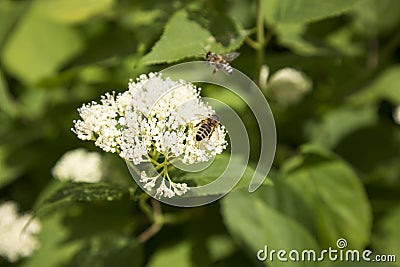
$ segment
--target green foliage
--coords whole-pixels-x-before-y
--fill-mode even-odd
[[[288,251],[292,249],[302,250],[313,248],[318,251],[330,246],[334,247],[338,238],[345,238],[353,248],[361,249],[365,247],[370,238],[371,218],[371,211],[362,186],[352,170],[340,160],[326,157],[317,146],[304,147],[304,154],[292,159],[283,167],[285,171],[281,177],[274,179],[274,187],[264,186],[253,195],[249,194],[243,189],[233,192],[223,199],[223,212],[225,221],[230,231],[247,246],[249,251],[257,251],[264,248],[267,239],[269,248],[284,249]],[[280,265],[281,263],[270,262],[271,266]]]
[[[43,14],[48,17],[53,19],[53,20],[65,23],[78,23],[83,22],[93,16],[106,14],[107,12],[112,6],[115,1],[113,0],[91,0],[83,2],[76,0],[60,0],[56,2],[52,1],[40,0],[35,3],[36,4],[35,8],[42,10]]]
[[[371,104],[378,101],[383,99],[389,101],[394,104],[400,104],[400,89],[398,85],[400,82],[400,65],[394,65],[387,69],[375,80],[362,91],[353,95],[350,99],[350,101],[356,104]]]
[[[6,154],[7,150],[4,148],[0,148],[0,168],[2,171],[0,175],[0,188],[4,187],[6,185],[12,181],[17,178],[19,171],[17,167],[9,166],[11,165],[7,164],[7,159],[9,155]]]
[[[226,179],[218,182],[218,186],[211,187],[196,191],[195,196],[217,195],[222,194],[232,188],[235,190],[245,187],[247,188],[254,174],[255,170],[251,165],[247,166],[247,168],[243,169],[243,159],[236,158],[229,155],[219,155],[213,160],[212,164],[201,172],[193,172],[181,173],[177,175],[177,181],[182,181],[194,186],[198,185],[199,186],[208,184],[216,180],[227,171],[238,176],[233,180],[238,182],[236,183],[232,183],[232,179]],[[271,185],[271,181],[267,178],[264,183]]]
[[[107,234],[105,235],[100,233],[94,238],[76,254],[68,266],[100,266],[125,266],[129,263],[129,266],[141,266],[141,251],[137,243],[128,236],[112,234]]]
[[[23,266],[84,266],[123,266],[127,263],[131,266],[140,266],[142,259],[142,254],[141,247],[130,235],[132,234],[124,227],[127,225],[133,225],[128,215],[129,207],[125,202],[117,201],[105,203],[99,202],[89,205],[80,205],[65,207],[54,214],[41,218],[43,228],[39,235],[42,244],[40,250],[32,257],[28,261],[24,262]]]
[[[53,75],[65,62],[75,55],[82,49],[83,43],[77,32],[73,28],[51,20],[43,15],[42,10],[33,8],[23,17],[15,32],[9,39],[1,53],[3,63],[8,70],[25,82],[35,82],[44,77]]]
[[[351,246],[358,249],[362,249],[367,243],[369,239],[371,224],[371,210],[364,190],[360,182],[352,169],[340,160],[332,159],[327,159],[309,152],[306,154],[290,160],[303,163],[299,166],[283,167],[287,173],[287,182],[292,191],[298,195],[302,194],[301,201],[304,201],[308,210],[312,211],[311,217],[316,219],[312,228],[316,231],[320,243],[325,247],[335,244],[336,240],[340,238],[345,238]],[[288,165],[292,165],[289,161]]]
[[[1,0],[0,8],[0,202],[11,200],[18,202],[22,211],[32,211],[41,222],[42,228],[38,236],[41,246],[34,254],[16,263],[8,263],[0,257],[0,265],[33,267],[38,266],[278,266],[365,266],[365,262],[298,262],[258,262],[256,253],[267,245],[269,249],[313,249],[320,251],[329,247],[336,248],[338,238],[346,238],[349,249],[370,249],[376,254],[395,254],[397,263],[370,263],[366,266],[399,266],[400,180],[400,127],[393,115],[396,106],[400,106],[400,34],[400,2],[396,0],[263,0],[203,1],[53,0],[16,1]],[[102,182],[93,184],[55,181],[51,174],[52,167],[66,151],[79,147],[102,152],[90,142],[81,142],[70,129],[73,120],[78,118],[77,108],[108,91],[122,92],[127,89],[127,81],[141,74],[160,70],[175,63],[203,59],[205,50],[221,53],[236,51],[242,53],[231,65],[247,75],[262,88],[275,117],[278,141],[275,161],[265,183],[254,193],[248,193],[248,186],[254,173],[260,151],[258,126],[246,104],[237,97],[215,85],[202,84],[202,95],[221,100],[233,108],[246,125],[250,140],[250,162],[245,170],[240,169],[239,158],[229,158],[229,150],[216,158],[210,167],[199,173],[171,171],[175,180],[198,185],[209,184],[224,172],[230,159],[232,164],[232,181],[243,171],[243,177],[232,191],[217,202],[198,208],[176,208],[148,198],[136,185],[121,158],[112,154],[107,155],[103,165],[107,171]],[[296,103],[284,105],[274,100],[263,86],[269,80],[259,72],[267,64],[271,74],[285,67],[297,68],[313,82],[313,89]],[[224,191],[225,182],[219,189],[199,191],[197,196],[218,195]]]
[[[281,23],[302,23],[324,19],[328,17],[340,15],[352,8],[356,2],[360,2],[360,0],[354,0],[350,1],[344,0],[335,1],[313,0],[302,0],[294,2],[289,0],[262,0],[262,7],[266,20],[272,24]]]
[[[267,240],[269,246],[273,248],[290,250],[295,249],[301,250],[306,249],[317,249],[317,245],[315,240],[310,233],[309,233],[296,222],[282,215],[264,202],[262,198],[253,196],[249,198],[247,190],[242,190],[233,192],[223,200],[223,213],[226,224],[234,236],[243,242],[248,248],[249,253],[255,254],[254,252],[264,249]],[[264,188],[260,188],[260,192],[264,191]],[[282,265],[278,261],[276,265]],[[273,262],[270,266],[276,266]]]
[[[183,242],[179,244],[160,251],[160,253],[156,255],[152,258],[151,259],[148,266],[151,267],[159,267],[164,266],[167,264],[173,264],[174,262],[174,266],[181,267],[190,266],[190,258],[188,257],[190,253],[190,246]]]
[[[53,192],[49,192],[43,197],[43,201],[37,206],[37,212],[40,217],[48,213],[53,212],[59,208],[78,201],[83,202],[90,202],[104,200],[109,201],[113,201],[121,199],[125,195],[129,194],[128,190],[122,186],[99,182],[94,184],[88,183],[78,183],[66,184],[58,185],[54,186]]]
[[[396,259],[399,257],[400,245],[400,239],[398,230],[398,226],[400,222],[400,208],[397,207],[392,210],[385,216],[382,219],[378,224],[374,233],[372,241],[373,248],[381,253],[388,253],[396,255]],[[397,267],[399,264],[397,262]]]
[[[395,0],[387,0],[379,1],[369,0],[361,1],[353,11],[355,15],[354,26],[358,32],[364,35],[373,37],[379,35],[390,33],[399,22],[399,16],[396,15],[396,13],[400,12],[400,3]]]
[[[337,110],[333,110],[327,113],[321,118],[321,122],[317,123],[310,123],[310,139],[325,146],[334,147],[342,138],[356,130],[365,127],[373,125],[378,120],[376,110],[373,106],[355,107],[349,106]],[[337,127],[339,123],[341,127]]]
[[[262,0],[261,3],[261,11],[265,19],[267,25],[276,31],[277,37],[282,44],[289,47],[302,54],[317,54],[326,52],[327,48],[317,44],[312,43],[305,38],[307,27],[307,23],[331,17],[337,16],[351,9],[356,3],[360,2],[360,0],[355,0],[349,1],[345,0],[335,1],[313,0],[302,0],[293,2],[289,0]]]
[[[68,229],[63,225],[62,220],[62,216],[60,212],[58,215],[45,219],[41,221],[44,231],[41,231],[39,236],[42,244],[40,250],[24,264],[25,267],[29,267],[38,266],[46,264],[48,266],[58,266],[66,262],[76,253],[77,253],[80,246],[77,243],[65,242],[68,237]]]
[[[207,41],[211,36],[206,30],[196,23],[189,20],[185,11],[179,11],[174,14],[166,25],[164,32],[160,39],[153,47],[151,52],[143,57],[139,63],[143,64],[170,63],[175,62],[189,56],[196,56],[201,53],[201,49],[207,45]],[[186,39],[182,39],[183,36]]]
[[[195,22],[188,19],[186,11],[180,10],[175,13],[167,23],[165,26],[164,32],[157,43],[152,48],[151,52],[142,57],[138,64],[144,64],[142,65],[165,63],[171,63],[190,57],[204,57],[205,49],[213,51],[224,52],[236,49],[240,46],[246,34],[240,33],[238,37],[231,41],[231,44],[227,47],[221,47],[221,45],[216,44],[213,35],[205,29]]]

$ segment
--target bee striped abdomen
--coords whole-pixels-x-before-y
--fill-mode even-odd
[[[202,141],[202,140],[210,138],[216,128],[219,124],[219,119],[218,115],[215,114],[210,117],[208,117],[199,122],[195,127],[197,128],[195,137],[198,142]]]
[[[229,63],[226,63],[222,65],[222,68],[227,74],[232,75],[233,73],[233,69]]]
[[[233,60],[238,56],[239,56],[239,53],[237,52],[228,53],[223,55],[219,55],[210,51],[208,51],[205,56],[206,61],[211,65],[215,67],[214,68],[213,73],[215,73],[219,70],[223,70],[226,74],[231,75],[233,74],[233,69],[229,62]]]
[[[199,128],[196,133],[196,141],[201,141],[205,139],[210,137],[214,129],[215,128],[211,125],[207,124],[202,124]]]

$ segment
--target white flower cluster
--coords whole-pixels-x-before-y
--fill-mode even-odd
[[[31,215],[27,214],[20,216],[18,213],[17,205],[13,202],[8,201],[0,205],[0,255],[6,258],[11,262],[14,262],[23,257],[30,256],[34,250],[38,248],[40,244],[34,235],[40,231],[41,227],[39,220],[35,218],[31,220]]]
[[[96,152],[89,152],[82,148],[78,148],[67,152],[59,159],[52,170],[52,175],[62,181],[84,182],[93,183],[100,181],[103,173],[102,168],[102,162],[101,155]]]
[[[113,94],[107,94],[102,97],[100,104],[93,102],[78,109],[81,119],[74,122],[73,130],[81,140],[94,140],[96,145],[108,152],[116,152],[124,159],[136,165],[151,160],[148,153],[156,152],[168,159],[177,158],[186,164],[190,164],[207,161],[224,150],[227,144],[225,139],[226,131],[222,125],[218,125],[211,136],[199,142],[194,138],[198,129],[194,127],[197,123],[213,114],[213,110],[203,102],[200,96],[200,89],[182,80],[174,81],[169,78],[163,78],[159,73],[151,73],[147,75],[141,75],[135,82],[131,79],[128,85],[128,90],[117,95]],[[174,195],[180,195],[187,191],[186,185],[174,184],[170,181],[170,186],[177,186]],[[148,183],[146,187],[148,189],[155,186],[155,183]],[[173,195],[165,193],[164,196]]]
[[[189,189],[189,187],[184,183],[174,183],[163,179],[162,178],[161,183],[158,187],[155,195],[156,197],[160,197],[164,196],[165,197],[170,198],[176,195],[180,196],[186,193]],[[146,188],[146,190],[151,191],[155,186],[160,176],[160,175],[153,177],[148,177],[146,173],[142,170],[141,175],[140,182],[144,183],[144,188]],[[169,185],[166,184],[168,183]]]

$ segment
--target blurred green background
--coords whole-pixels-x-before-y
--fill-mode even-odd
[[[400,0],[259,0],[184,1],[140,0],[48,0],[22,1],[0,0],[0,201],[15,200],[23,211],[37,210],[42,202],[45,206],[36,214],[43,224],[39,237],[41,246],[32,256],[13,264],[0,257],[0,265],[12,266],[280,266],[286,263],[257,261],[256,253],[266,245],[272,249],[322,249],[336,246],[336,239],[345,238],[350,249],[370,249],[376,254],[396,254],[396,263],[368,263],[372,266],[400,266],[400,126],[393,118],[393,111],[400,103]],[[108,91],[122,92],[127,89],[128,79],[152,71],[158,71],[171,64],[199,59],[207,46],[218,54],[238,50],[242,55],[231,64],[253,79],[263,91],[275,116],[278,140],[276,156],[269,178],[274,183],[265,185],[250,195],[245,188],[236,189],[218,202],[196,208],[176,208],[145,199],[131,177],[123,160],[116,155],[104,153],[91,142],[81,142],[70,129],[78,115],[76,109],[84,103],[100,100],[100,95]],[[105,182],[93,185],[62,183],[52,178],[51,169],[64,152],[79,147],[101,152],[109,168]],[[268,86],[265,65],[269,68],[270,77],[279,70],[288,67],[301,71],[312,83],[312,89],[303,93],[295,83],[292,90],[286,90],[287,97],[278,97],[282,86]],[[259,156],[257,124],[252,122],[248,107],[232,100],[226,93],[205,85],[204,95],[227,101],[246,122],[252,143],[251,158],[254,164]],[[287,266],[365,266],[365,262],[290,262]],[[144,243],[136,238],[152,224],[155,235]],[[289,101],[294,94],[296,101]]]

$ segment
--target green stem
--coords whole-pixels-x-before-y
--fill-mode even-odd
[[[147,203],[149,196],[148,194],[142,194],[139,198],[138,204],[140,209],[141,209],[146,216],[149,220],[153,221],[154,219],[153,213],[151,209]]]
[[[157,167],[161,165],[161,163],[158,163],[156,160],[151,157],[150,158],[148,154],[147,156],[148,160],[154,165],[158,166]]]
[[[165,224],[172,224],[181,222],[190,219],[190,214],[183,214],[182,216],[175,214],[163,214],[161,208],[160,202],[154,199],[150,199],[152,208],[147,204],[147,200],[149,199],[149,195],[143,194],[139,199],[139,206],[148,219],[153,223],[136,238],[140,243],[144,243],[159,232]],[[170,177],[168,171],[168,167],[172,164],[169,161],[169,155],[164,155],[165,157],[162,163],[157,162],[156,160],[148,156],[149,160],[155,165],[157,170],[163,169],[158,174],[164,178],[162,179],[168,179],[170,183],[173,183]]]
[[[168,171],[168,165],[166,166],[165,167],[163,171],[165,174],[164,178],[167,178],[169,180],[170,184],[171,187],[171,183],[173,183],[169,176]]]
[[[258,42],[254,40],[249,37],[246,37],[245,40],[246,44],[253,48],[255,50],[259,50],[261,46],[259,42],[258,44]]]
[[[140,243],[144,243],[161,230],[165,222],[164,221],[164,217],[161,210],[161,206],[159,202],[155,199],[151,199],[152,207],[152,211],[151,215],[153,224],[138,236],[137,238]]]
[[[272,30],[269,29],[267,32],[267,33],[264,39],[264,43],[263,48],[266,49],[264,48],[268,45],[272,38],[274,34]]]
[[[152,147],[153,147],[150,151],[149,153],[151,156],[151,158],[155,160],[156,161],[157,161],[160,155],[160,152],[159,152],[154,148],[155,146],[154,141],[152,141]]]
[[[260,70],[262,65],[264,62],[264,58],[265,54],[264,50],[265,46],[264,24],[264,18],[262,10],[262,0],[259,0],[257,18],[257,26],[256,24],[257,32],[257,42],[259,46],[257,54],[258,70]]]

